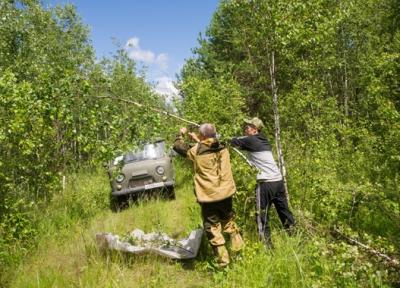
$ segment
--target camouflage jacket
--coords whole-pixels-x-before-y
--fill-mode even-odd
[[[195,191],[198,202],[202,203],[219,201],[227,198],[233,195],[236,191],[236,186],[232,174],[229,151],[226,146],[220,143],[214,138],[209,138],[194,145],[185,143],[182,137],[178,137],[175,141],[173,149],[179,154],[188,158],[194,163],[194,181]]]

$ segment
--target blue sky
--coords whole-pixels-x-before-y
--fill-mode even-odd
[[[191,56],[191,49],[197,46],[197,39],[200,32],[204,35],[204,31],[211,21],[212,15],[218,7],[218,0],[117,0],[110,1],[80,0],[43,0],[44,6],[71,3],[75,6],[84,23],[90,27],[91,36],[97,57],[110,56],[117,49],[111,38],[115,38],[122,46],[126,47],[129,54],[140,66],[144,64],[147,68],[148,81],[159,82],[156,90],[162,93],[169,94],[175,91],[171,84],[186,59]]]

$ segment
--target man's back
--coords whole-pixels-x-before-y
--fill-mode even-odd
[[[212,202],[225,199],[233,195],[236,191],[235,183],[233,178],[230,161],[230,157],[228,149],[214,138],[209,138],[198,143],[194,146],[187,150],[186,155],[194,164],[194,180],[196,196],[199,202]],[[174,149],[182,154],[179,143],[175,142]]]
[[[194,180],[196,196],[201,208],[201,213],[204,229],[215,256],[215,259],[219,267],[226,267],[230,262],[228,249],[226,250],[224,233],[229,234],[232,243],[231,248],[232,251],[239,251],[244,244],[234,219],[235,214],[232,202],[232,196],[236,191],[235,185],[232,174],[229,153],[225,145],[220,144],[216,138],[216,131],[215,126],[209,123],[205,123],[199,126],[199,134],[193,133],[189,133],[190,138],[198,144],[193,145],[184,142],[183,136],[188,131],[184,126],[179,130],[179,134],[175,141],[173,149],[178,153],[188,158],[193,161],[195,173]]]

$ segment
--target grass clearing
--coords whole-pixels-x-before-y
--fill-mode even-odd
[[[232,264],[222,272],[212,268],[212,253],[205,237],[196,260],[187,261],[177,261],[150,254],[138,256],[114,252],[105,253],[98,250],[95,241],[95,234],[99,232],[109,232],[122,236],[136,228],[146,232],[161,231],[178,239],[188,236],[189,232],[201,225],[200,210],[193,194],[192,180],[187,164],[178,161],[176,165],[177,173],[176,200],[171,201],[160,199],[143,200],[118,213],[112,212],[108,207],[108,179],[104,173],[100,172],[72,177],[66,191],[55,198],[41,225],[41,236],[37,246],[13,272],[9,271],[10,287],[325,287],[329,283],[344,283],[343,287],[357,287],[357,279],[342,277],[338,281],[335,264],[327,248],[329,244],[324,238],[303,233],[300,226],[296,236],[288,237],[276,221],[272,221],[274,249],[269,251],[258,241],[254,230],[243,231],[246,246],[240,254],[233,256]],[[368,287],[380,287],[374,279]]]
[[[114,213],[108,209],[97,209],[85,202],[92,202],[90,195],[95,197],[101,195],[108,199],[109,188],[106,177],[97,175],[96,177],[79,177],[74,180],[63,195],[58,195],[59,199],[55,199],[48,218],[42,223],[43,233],[37,249],[17,268],[11,287],[133,287],[199,287],[205,287],[204,277],[207,273],[195,270],[193,261],[180,262],[153,255],[137,256],[111,252],[104,255],[97,248],[94,235],[98,232],[110,232],[114,234],[124,235],[137,227],[145,232],[162,231],[177,238],[187,237],[190,231],[201,224],[199,209],[192,192],[191,182],[178,178],[177,200],[171,201],[160,199],[143,200],[118,213]],[[83,219],[78,218],[83,214],[79,209],[86,209]],[[89,179],[90,183],[83,179]]]

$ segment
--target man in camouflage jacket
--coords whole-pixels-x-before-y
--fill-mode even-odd
[[[218,265],[224,267],[230,263],[229,254],[225,246],[225,240],[222,232],[226,233],[230,235],[232,251],[237,251],[241,249],[244,244],[236,224],[233,220],[235,216],[232,205],[232,197],[236,191],[236,187],[232,175],[229,152],[226,146],[220,143],[216,138],[216,132],[215,127],[211,124],[207,123],[200,126],[198,136],[194,133],[189,133],[189,135],[197,144],[191,144],[187,143],[183,140],[183,136],[187,133],[187,128],[181,128],[178,136],[175,141],[173,149],[179,154],[190,159],[194,165],[194,187],[198,203],[200,204],[204,228],[209,242],[213,249]]]

